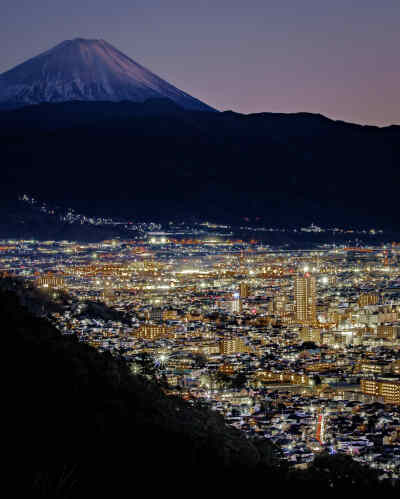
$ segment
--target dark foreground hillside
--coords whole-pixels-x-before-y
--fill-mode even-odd
[[[273,448],[267,443],[250,442],[239,432],[226,426],[221,416],[202,408],[193,408],[182,400],[165,396],[159,388],[141,378],[131,376],[123,363],[69,337],[61,336],[46,320],[33,317],[19,302],[15,293],[0,291],[0,313],[6,345],[5,352],[11,363],[6,379],[5,409],[7,421],[3,428],[4,435],[12,436],[10,444],[3,448],[8,461],[16,464],[11,474],[14,491],[24,497],[87,497],[107,493],[117,497],[123,497],[123,490],[137,491],[144,487],[155,491],[159,488],[180,489],[189,477],[194,480],[187,493],[192,494],[200,488],[216,492],[216,487],[226,491],[263,487],[270,490],[275,486],[287,491],[313,488],[317,491],[341,488],[379,487],[375,474],[367,471],[345,456],[334,459],[322,456],[310,471],[292,474],[273,457]],[[386,494],[395,491],[390,485],[384,487]],[[218,484],[214,487],[211,480],[218,476]]]
[[[117,460],[120,452],[125,449],[133,459],[140,456],[143,463],[151,460],[152,466],[163,465],[174,457],[175,465],[193,465],[209,462],[212,455],[219,465],[239,465],[254,466],[262,462],[262,454],[235,430],[226,428],[221,417],[214,413],[191,408],[183,401],[165,396],[158,387],[138,377],[131,376],[124,363],[106,354],[100,354],[93,348],[67,337],[63,337],[45,320],[32,317],[19,306],[13,294],[2,294],[0,308],[7,335],[12,330],[11,344],[18,366],[12,379],[17,397],[13,402],[13,422],[19,429],[16,438],[21,446],[71,458],[83,460],[96,453],[111,452]],[[171,455],[171,449],[180,450],[175,456]]]

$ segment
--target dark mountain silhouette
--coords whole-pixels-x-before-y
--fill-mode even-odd
[[[11,199],[18,193],[28,192],[44,199],[69,202],[90,214],[131,217],[190,215],[236,219],[246,216],[260,216],[263,223],[274,225],[316,223],[372,227],[376,224],[398,230],[397,207],[397,193],[400,177],[400,126],[382,128],[338,122],[319,115],[304,113],[286,115],[267,113],[244,115],[231,112],[216,113],[185,111],[169,100],[151,100],[144,103],[99,103],[79,102],[43,105],[0,113],[0,151],[2,155],[2,181],[0,186],[2,199]]]

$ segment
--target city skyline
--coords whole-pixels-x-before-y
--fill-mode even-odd
[[[334,243],[316,244],[306,249],[264,243],[255,239],[235,239],[230,226],[216,227],[210,224],[170,223],[156,230],[151,225],[138,228],[127,238],[115,238],[92,243],[72,241],[0,240],[0,291],[21,288],[32,313],[47,318],[63,338],[74,339],[111,358],[120,359],[132,375],[157,383],[166,395],[180,398],[195,406],[200,403],[221,415],[228,426],[235,428],[250,441],[260,438],[279,449],[279,459],[294,472],[309,470],[320,457],[329,454],[347,455],[355,463],[364,466],[367,474],[378,472],[384,482],[398,480],[400,437],[400,246],[390,242],[349,247]]]

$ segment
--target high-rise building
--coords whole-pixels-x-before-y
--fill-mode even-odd
[[[231,303],[232,307],[232,313],[240,314],[242,311],[242,301],[238,292],[233,294],[233,299]]]
[[[302,323],[312,324],[316,322],[316,278],[307,272],[307,273],[297,275],[295,278],[294,285],[295,311],[295,315],[297,320]]]
[[[240,299],[241,298],[248,298],[249,294],[249,287],[247,283],[243,282],[241,282],[239,288]]]

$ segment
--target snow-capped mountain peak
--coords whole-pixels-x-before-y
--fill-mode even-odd
[[[170,84],[134,61],[105,41],[76,38],[78,39],[64,41],[53,48],[29,60],[0,75],[0,104],[12,106],[38,104],[44,102],[63,102],[76,100],[85,101],[124,101],[143,102],[149,99],[160,98],[167,98],[186,109],[206,111],[212,111],[213,109]]]

